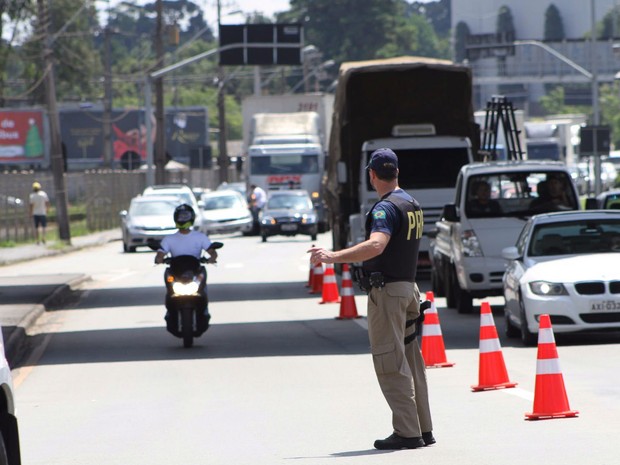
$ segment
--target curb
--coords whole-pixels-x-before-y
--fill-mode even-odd
[[[20,360],[23,354],[28,336],[28,331],[36,322],[49,308],[61,305],[75,288],[84,283],[91,280],[91,276],[84,274],[58,286],[53,292],[40,303],[33,306],[15,326],[15,328],[5,340],[5,355],[12,369],[17,367],[16,361]]]

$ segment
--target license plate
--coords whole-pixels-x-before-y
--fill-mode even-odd
[[[614,300],[605,300],[601,301],[590,301],[590,312],[620,312],[620,300],[616,301]]]
[[[281,230],[284,231],[296,231],[297,229],[297,225],[295,224],[282,224],[281,226]]]

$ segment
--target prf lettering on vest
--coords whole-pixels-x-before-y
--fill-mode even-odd
[[[415,229],[416,233],[414,238],[419,239],[422,237],[423,227],[423,212],[420,210],[413,212],[407,212],[408,220],[408,229],[407,240],[410,240],[412,231]]]

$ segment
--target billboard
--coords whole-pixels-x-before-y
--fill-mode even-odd
[[[46,158],[46,134],[44,124],[44,112],[41,110],[32,110],[28,111],[16,110],[3,110],[0,114],[0,162],[4,164],[23,164],[41,165],[45,164]]]

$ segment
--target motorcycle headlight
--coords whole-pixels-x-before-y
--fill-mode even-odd
[[[563,284],[559,283],[554,283],[543,281],[535,281],[528,284],[530,289],[534,294],[542,296],[549,296],[568,295],[567,291]]]
[[[461,234],[462,249],[464,256],[469,257],[479,257],[483,255],[478,238],[473,230],[464,230]]]
[[[192,281],[188,283],[175,282],[172,286],[173,292],[177,295],[185,296],[189,295],[193,295],[197,293],[199,288],[199,283],[195,281]]]

